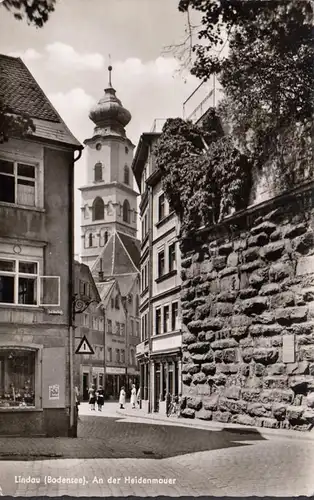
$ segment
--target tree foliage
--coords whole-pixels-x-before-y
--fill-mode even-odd
[[[48,21],[50,15],[55,9],[56,0],[2,0],[0,7],[4,8],[13,13],[16,20],[25,20],[30,25],[40,28]],[[5,104],[5,95],[0,96],[0,143],[8,141],[10,137],[23,137],[35,131],[35,126],[31,118],[26,114],[20,114],[18,115]]]
[[[198,35],[201,42],[193,46],[196,57],[191,73],[206,81],[212,74],[217,74],[224,90],[225,96],[224,108],[225,117],[232,126],[232,133],[242,150],[251,155],[255,163],[260,166],[271,157],[281,172],[288,173],[289,166],[294,168],[290,160],[292,156],[305,158],[309,156],[302,148],[302,141],[308,145],[313,137],[314,73],[313,4],[311,0],[179,0],[179,8],[182,12],[192,9],[202,14],[202,25]],[[227,55],[221,56],[220,49],[227,40],[229,47]],[[308,161],[313,162],[313,154]]]
[[[234,145],[231,137],[225,136],[219,120],[214,110],[210,110],[202,127],[180,119],[168,119],[164,126],[155,150],[157,167],[162,173],[162,186],[172,208],[180,217],[183,233],[188,234],[200,226],[214,223],[219,221],[232,210],[237,210],[245,206],[250,180],[250,166],[248,160]]]
[[[26,20],[28,24],[33,25],[40,28],[48,21],[50,15],[55,9],[56,0],[3,0],[2,5],[8,10],[13,13],[14,17],[18,20]]]

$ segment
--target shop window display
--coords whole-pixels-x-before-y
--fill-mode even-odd
[[[35,407],[35,362],[36,352],[31,350],[21,349],[10,349],[0,349],[0,408],[24,408]]]

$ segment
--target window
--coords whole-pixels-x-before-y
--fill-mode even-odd
[[[161,310],[159,307],[155,312],[155,327],[156,335],[160,334],[161,332]]]
[[[102,144],[101,143],[97,143],[96,146],[96,150],[98,151],[102,149]]]
[[[123,221],[127,223],[130,223],[130,206],[128,200],[125,200],[123,204]]]
[[[108,333],[112,334],[112,320],[108,319],[107,321],[107,325]]]
[[[115,333],[116,335],[120,335],[120,323],[116,321],[115,324]]]
[[[104,328],[104,319],[103,317],[99,317],[98,320],[99,323],[98,326],[99,331],[103,332]]]
[[[125,350],[121,350],[121,363],[124,364],[125,364]]]
[[[98,197],[94,200],[92,209],[93,213],[93,220],[103,220],[104,218],[104,204],[103,199]]]
[[[134,350],[132,349],[130,349],[130,364],[131,366],[135,365],[135,359]]]
[[[85,327],[89,327],[89,315],[86,313],[84,313],[83,316],[83,326]]]
[[[116,349],[116,362],[119,363],[120,363],[120,350],[118,349]]]
[[[145,268],[143,267],[141,271],[141,288],[142,292],[143,292],[145,288],[144,285],[144,274]]]
[[[146,314],[145,317],[145,341],[148,337],[148,314]]]
[[[135,333],[134,328],[134,321],[132,318],[130,321],[130,330],[131,336],[134,336]]]
[[[116,295],[115,300],[115,307],[116,309],[120,309],[120,306],[119,295]]]
[[[125,146],[125,153],[128,154],[129,152],[129,150],[127,146]]]
[[[120,325],[120,331],[122,336],[126,335],[125,334],[125,325],[126,324],[122,323]]]
[[[165,217],[165,195],[163,194],[161,194],[158,199],[158,218],[159,222],[161,220]]]
[[[107,361],[112,362],[112,348],[108,348],[107,351]]]
[[[140,322],[138,321],[136,321],[136,336],[138,336],[139,338],[140,334]]]
[[[35,378],[37,351],[25,348],[4,348],[0,347],[0,407],[9,408],[20,408],[35,407]]]
[[[90,233],[88,238],[89,246],[90,247],[94,246],[93,245],[93,235],[94,234]]]
[[[126,164],[124,168],[124,183],[128,185],[129,185],[130,181],[129,176],[130,178],[129,172],[129,168]]]
[[[135,311],[137,317],[139,314],[139,297],[140,296],[136,295],[136,308],[135,308],[136,310]]]
[[[169,265],[169,272],[170,272],[176,269],[176,246],[175,242],[173,243],[171,243],[168,249]]]
[[[160,277],[164,275],[165,269],[165,254],[164,250],[163,250],[158,253],[158,277]]]
[[[164,306],[163,311],[163,329],[164,333],[170,331],[170,321],[169,306],[167,305],[168,306]]]
[[[30,206],[36,206],[36,169],[34,165],[24,164],[0,159],[0,201],[19,205]]]
[[[144,332],[145,326],[145,320],[144,315],[141,320],[142,325],[141,332],[141,341],[144,341],[145,339],[145,330]]]
[[[93,317],[92,320],[92,326],[93,330],[98,330],[98,319],[95,317]]]
[[[114,309],[115,303],[115,301],[113,297],[111,299],[111,308]]]
[[[148,286],[148,262],[145,266],[144,271],[144,282],[145,290]]]
[[[98,182],[103,180],[102,176],[102,172],[103,168],[102,169],[102,164],[103,163],[99,162],[95,164],[94,171],[94,178],[95,182]]]
[[[172,325],[172,331],[178,330],[179,328],[179,323],[178,306],[178,302],[173,302],[172,305],[171,309],[172,309],[171,319]]]
[[[105,231],[104,236],[104,244],[106,244],[108,240],[109,236],[108,231]]]
[[[29,305],[38,305],[38,288],[39,276],[38,263],[34,262],[26,262],[15,260],[0,260],[0,303],[5,303]]]
[[[145,236],[147,235],[148,231],[148,214],[145,214],[144,219],[144,232]]]

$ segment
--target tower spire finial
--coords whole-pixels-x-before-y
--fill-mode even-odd
[[[112,67],[111,62],[111,56],[110,54],[108,55],[109,63],[108,69],[109,75],[109,86],[112,87],[111,76]]]

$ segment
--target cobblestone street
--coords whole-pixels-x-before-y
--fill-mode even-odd
[[[314,491],[314,480],[312,472],[312,465],[314,458],[314,441],[303,439],[291,439],[277,435],[270,436],[266,439],[258,432],[239,429],[196,429],[174,421],[165,422],[118,415],[114,404],[106,404],[104,413],[91,412],[82,404],[80,414],[79,437],[75,439],[60,438],[56,439],[42,438],[0,438],[1,461],[0,472],[0,484],[3,495],[26,496],[48,495],[53,496],[67,495],[80,496],[109,496],[127,495],[148,496],[167,495],[171,496],[190,495],[244,496],[249,495],[270,496],[312,495]],[[146,479],[155,479],[154,484],[146,484]]]

